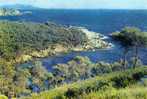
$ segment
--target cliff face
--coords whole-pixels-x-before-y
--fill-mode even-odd
[[[0,9],[0,16],[14,16],[21,15],[21,12],[19,10],[13,9],[1,8]]]

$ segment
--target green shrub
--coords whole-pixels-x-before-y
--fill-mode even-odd
[[[65,92],[65,96],[69,98],[76,97],[80,95],[81,94],[79,89],[73,88],[68,88],[67,92]]]
[[[132,69],[121,72],[116,72],[105,74],[83,81],[79,81],[75,83],[60,87],[55,90],[51,90],[48,92],[44,92],[40,94],[35,96],[35,99],[40,99],[45,95],[51,95],[52,93],[52,98],[45,98],[48,99],[54,99],[55,97],[59,97],[64,99],[146,99],[147,96],[146,93],[147,90],[142,88],[142,89],[140,88],[136,85],[138,81],[141,81],[138,78],[139,77],[139,78],[146,75],[147,73],[147,67],[139,67],[141,68]],[[137,89],[135,90],[131,90],[134,88],[135,88],[137,87]],[[87,95],[91,93],[95,93],[91,95]],[[130,86],[134,85],[133,88],[130,87]],[[63,92],[59,94],[56,93],[59,92]],[[30,97],[29,97],[28,99],[34,99]],[[136,74],[137,76],[137,80],[136,78]],[[137,75],[141,75],[142,76],[139,76]],[[24,99],[26,99],[25,97]]]
[[[0,99],[7,99],[9,98],[3,95],[0,95]]]
[[[138,80],[137,81],[141,79],[144,75],[144,73],[142,72],[137,72],[139,73],[135,73],[132,75],[134,80]]]
[[[129,85],[134,83],[135,82],[133,78],[126,76],[119,76],[115,77],[111,80],[114,82],[114,86],[118,88],[122,88],[123,87],[124,88]]]

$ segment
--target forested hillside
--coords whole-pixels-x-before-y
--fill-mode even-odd
[[[78,28],[74,27],[68,27],[49,22],[45,23],[20,22],[0,21],[0,94],[4,95],[11,98],[14,97],[28,99],[88,99],[94,97],[93,99],[131,99],[131,98],[138,99],[146,99],[147,97],[145,93],[146,91],[146,82],[147,70],[146,66],[142,64],[141,60],[139,57],[139,49],[144,47],[145,48],[147,44],[147,37],[146,32],[142,32],[140,29],[129,27],[123,29],[119,32],[112,34],[112,37],[119,41],[124,47],[124,53],[122,50],[123,57],[118,61],[108,63],[100,61],[96,62],[91,61],[88,57],[76,56],[72,59],[65,63],[59,64],[53,66],[47,65],[46,68],[42,61],[38,60],[38,58],[52,55],[56,55],[57,53],[68,52],[76,48],[84,47],[85,45],[89,48],[94,49],[96,44],[101,45],[97,47],[106,48],[110,45],[104,41],[100,38],[99,34],[92,33],[84,29],[85,32]],[[133,57],[127,57],[129,53],[132,53]],[[110,91],[114,91],[110,95],[108,94]],[[130,95],[126,92],[131,91]],[[27,65],[21,64],[22,63],[27,63]],[[30,64],[28,61],[32,60]],[[137,92],[134,92],[135,88]],[[37,93],[35,95],[32,93]],[[122,95],[126,94],[126,96]],[[0,98],[4,96],[0,96]]]
[[[73,28],[71,28],[69,29],[62,26],[50,23],[43,24],[35,23],[15,22],[1,21],[0,24],[0,54],[1,58],[14,58],[23,54],[27,54],[31,51],[42,50],[47,48],[51,46],[51,45],[60,44],[64,45],[66,47],[72,47],[84,44],[87,40],[87,38],[85,34],[80,31]]]

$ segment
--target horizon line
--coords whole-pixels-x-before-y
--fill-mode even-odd
[[[147,8],[53,8],[47,7],[49,8],[45,7],[42,7],[36,6],[29,4],[0,4],[0,8],[2,6],[9,6],[20,5],[24,6],[22,5],[27,6],[31,6],[35,8],[42,9],[56,10],[147,10]]]

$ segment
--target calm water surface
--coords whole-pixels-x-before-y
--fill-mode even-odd
[[[133,26],[141,28],[143,31],[147,31],[147,10],[44,10],[40,9],[42,10],[31,10],[32,12],[32,14],[25,15],[21,16],[14,16],[0,17],[0,20],[4,20],[19,21],[27,21],[38,22],[43,23],[47,21],[50,21],[69,26],[71,25],[76,26],[85,27],[91,31],[97,32],[102,34],[108,36],[113,32],[119,30],[124,27],[127,26]],[[50,57],[42,59],[40,60],[44,63],[42,64],[47,67],[49,71],[50,69],[51,71],[51,66],[52,66],[58,63],[65,63],[73,58],[78,55],[84,56],[88,56],[93,62],[102,61],[109,62],[113,62],[119,60],[122,56],[122,50],[123,50],[120,45],[115,42],[109,37],[109,39],[107,39],[107,41],[112,42],[115,46],[114,48],[107,50],[99,50],[92,52],[93,51],[83,52],[72,52],[68,54],[63,54],[58,56]],[[140,57],[145,65],[146,63],[147,65],[147,51],[146,49],[142,49],[140,52]],[[27,64],[22,64],[24,65],[28,65],[29,63]]]

